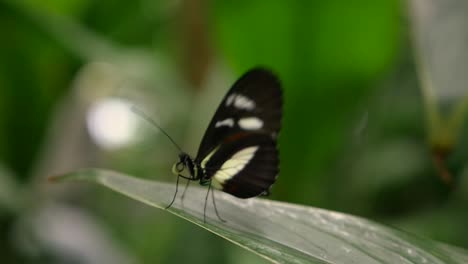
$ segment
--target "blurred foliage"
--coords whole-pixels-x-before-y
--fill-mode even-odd
[[[422,235],[468,248],[468,232],[464,225],[468,221],[467,138],[463,132],[445,163],[455,178],[453,186],[446,186],[440,179],[426,140],[425,111],[410,43],[409,24],[405,17],[407,6],[397,1],[386,0],[372,1],[359,0],[348,6],[341,1],[203,1],[199,0],[161,1],[140,0],[136,2],[79,0],[57,1],[4,0],[0,2],[0,31],[3,37],[0,43],[0,170],[0,182],[9,182],[10,190],[0,190],[0,251],[3,263],[66,263],[67,256],[87,255],[89,241],[104,241],[102,254],[112,255],[116,250],[137,263],[191,262],[196,263],[258,263],[258,257],[240,252],[218,238],[179,220],[106,191],[84,188],[44,186],[44,176],[84,166],[104,166],[144,177],[173,180],[169,174],[171,163],[177,157],[167,140],[151,132],[138,134],[144,139],[134,146],[113,150],[104,150],[92,142],[85,125],[86,110],[92,102],[104,96],[125,96],[160,118],[164,126],[176,140],[193,149],[221,97],[235,78],[252,66],[265,65],[276,71],[283,81],[285,93],[285,119],[280,139],[281,157],[281,174],[273,189],[273,199],[312,205],[362,215]],[[47,232],[50,236],[40,235],[41,222],[34,222],[38,214],[58,200],[66,200],[75,213],[90,215],[94,224],[74,223],[77,229],[96,228],[79,247],[51,243],[61,232]],[[126,74],[114,74],[127,81],[105,79],[90,67],[94,62],[109,63]],[[98,263],[76,257],[78,263]],[[93,79],[87,89],[80,88]],[[16,193],[14,199],[5,194]],[[112,88],[102,88],[109,83]]]

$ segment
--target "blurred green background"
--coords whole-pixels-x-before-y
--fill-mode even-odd
[[[129,105],[136,105],[157,120],[188,153],[195,154],[202,135],[220,99],[237,77],[250,68],[259,65],[268,66],[281,77],[285,93],[284,122],[280,138],[281,172],[269,198],[355,214],[423,236],[468,248],[468,179],[467,160],[468,138],[461,128],[445,141],[432,138],[434,127],[425,125],[429,114],[425,90],[420,87],[407,2],[388,0],[347,2],[336,0],[302,1],[272,1],[262,0],[216,1],[188,0],[170,1],[76,0],[60,1],[2,0],[0,4],[0,196],[0,263],[264,263],[262,259],[170,214],[151,208],[102,188],[82,184],[54,185],[47,183],[46,177],[85,167],[102,167],[160,181],[175,181],[169,170],[177,155],[169,141],[149,125],[128,111]],[[440,105],[444,112],[467,95],[465,88]],[[448,183],[442,179],[448,171],[452,180]]]

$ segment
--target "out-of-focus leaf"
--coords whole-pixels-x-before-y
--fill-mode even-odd
[[[216,202],[219,212],[226,222],[222,222],[216,218],[210,200],[207,212],[207,222],[203,223],[203,211],[206,193],[206,189],[190,187],[183,205],[178,198],[168,211],[265,258],[274,263],[468,263],[468,254],[465,250],[418,237],[386,227],[362,218],[321,209],[261,199],[240,200],[224,193],[216,192]],[[175,185],[139,179],[110,171],[94,169],[88,169],[54,178],[54,180],[84,180],[101,184],[109,188],[149,205],[162,209],[167,205],[175,191]]]
[[[398,31],[396,15],[398,11],[398,4],[394,1],[357,1],[351,6],[343,7],[342,2],[335,0],[319,2],[296,1],[288,2],[273,2],[265,0],[253,1],[218,1],[214,3],[213,16],[214,21],[213,26],[217,44],[226,54],[228,60],[236,69],[242,72],[256,64],[263,64],[272,67],[283,75],[288,82],[293,78],[297,78],[297,74],[308,73],[307,78],[324,79],[343,77],[367,78],[378,72],[388,64],[396,50],[395,37]],[[302,86],[290,89],[306,90],[310,88]],[[331,87],[315,87],[324,91]]]
[[[39,6],[36,1],[32,0],[20,0],[17,2],[21,2],[24,4],[36,9],[39,9],[56,14],[76,15],[82,12],[89,4],[90,0],[70,0],[66,1],[56,0],[48,0],[42,1]]]

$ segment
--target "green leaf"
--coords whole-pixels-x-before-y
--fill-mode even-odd
[[[216,203],[220,214],[227,222],[222,222],[215,216],[211,201],[208,201],[206,224],[203,220],[203,210],[207,189],[192,186],[188,190],[184,203],[177,199],[173,206],[167,211],[191,222],[274,263],[468,263],[468,252],[462,249],[412,235],[386,227],[362,218],[321,209],[255,198],[246,200],[242,200],[221,192],[216,192]],[[175,190],[175,185],[171,183],[164,183],[139,179],[111,171],[95,169],[87,169],[51,179],[55,181],[70,180],[83,180],[98,183],[146,204],[162,209],[170,202]]]

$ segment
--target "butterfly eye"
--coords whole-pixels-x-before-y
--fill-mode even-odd
[[[183,171],[185,167],[183,163],[182,162],[178,162],[176,165],[176,167],[177,171],[182,172]]]

